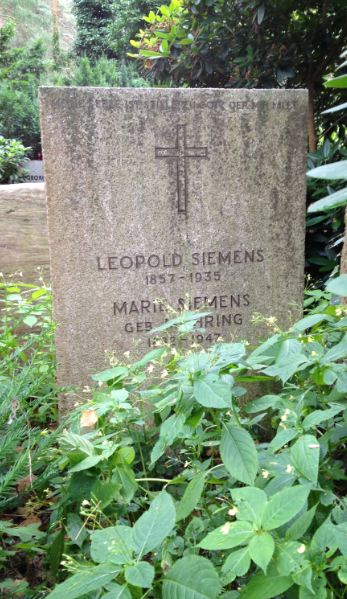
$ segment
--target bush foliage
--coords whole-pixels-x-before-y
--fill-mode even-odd
[[[346,477],[343,464],[346,435],[346,408],[347,306],[331,303],[331,292],[341,296],[347,293],[346,274],[330,283],[326,292],[308,291],[306,302],[310,312],[288,331],[280,331],[274,318],[265,320],[272,334],[262,343],[253,347],[245,343],[219,343],[205,350],[198,346],[186,347],[180,339],[193,331],[201,313],[181,314],[155,331],[158,346],[137,362],[113,362],[109,369],[92,377],[97,387],[87,403],[82,403],[69,417],[55,447],[53,434],[43,435],[46,445],[42,453],[36,432],[6,436],[12,444],[2,462],[2,470],[13,469],[17,443],[30,455],[32,460],[18,472],[21,479],[32,472],[28,490],[8,496],[12,506],[35,506],[36,527],[23,517],[21,509],[11,522],[2,516],[4,579],[0,587],[18,596],[25,588],[25,597],[74,598],[176,599],[185,596],[212,599],[328,598],[343,597],[347,569],[346,540],[347,505],[344,497]],[[47,420],[52,412],[42,412],[43,401],[36,402],[30,397],[43,396],[42,383],[46,380],[48,394],[53,393],[40,343],[32,348],[19,345],[12,331],[13,312],[19,312],[21,322],[32,328],[43,318],[42,303],[46,301],[46,291],[28,289],[27,300],[19,300],[27,290],[6,286],[5,293],[7,324],[1,344],[7,348],[7,373],[2,383],[2,406],[15,394],[21,408],[26,407],[26,416],[18,409],[10,419],[4,410],[4,426],[11,430]],[[35,388],[18,379],[16,391],[10,389],[13,357],[34,366]],[[39,552],[41,567],[28,587],[25,570]],[[258,391],[249,402],[250,387],[264,385],[265,395]],[[172,332],[176,335],[175,346],[168,345],[164,338]],[[14,579],[19,566],[23,571],[21,585]],[[50,333],[44,324],[46,349]],[[21,552],[21,566],[13,559]],[[25,341],[35,339],[30,332]]]

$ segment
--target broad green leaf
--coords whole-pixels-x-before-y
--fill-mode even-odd
[[[337,361],[347,357],[347,334],[346,332],[341,341],[337,344],[328,350],[321,360],[322,363],[325,364]]]
[[[137,483],[132,468],[128,464],[124,463],[121,465],[116,465],[113,476],[113,482],[120,485],[120,493],[126,503],[129,503],[133,497],[137,488]]]
[[[325,320],[329,319],[328,315],[322,314],[312,314],[300,320],[293,325],[292,330],[301,332]]]
[[[206,407],[220,409],[231,408],[231,394],[230,385],[224,382],[214,375],[211,374],[195,381],[193,387],[193,394],[197,402]]]
[[[255,479],[258,469],[258,458],[256,446],[251,436],[246,430],[239,426],[235,426],[232,421],[224,425],[221,439],[220,450],[223,463],[232,476],[245,484],[252,485]]]
[[[81,519],[77,513],[69,513],[67,516],[67,522],[66,529],[69,536],[72,541],[81,548],[88,535],[85,526]]]
[[[317,505],[315,505],[309,510],[300,515],[291,525],[286,532],[286,538],[290,540],[295,541],[303,537],[309,528],[313,520],[316,511]]]
[[[334,192],[309,205],[308,209],[308,213],[312,213],[322,211],[327,211],[346,205],[347,201],[347,188]]]
[[[324,85],[325,87],[340,88],[347,88],[347,75],[345,74],[325,81]]]
[[[260,524],[262,516],[267,500],[267,494],[262,490],[255,487],[245,487],[241,488],[230,489],[233,500],[235,503],[238,511],[236,515],[239,520],[244,520]]]
[[[178,560],[170,570],[164,579],[163,586],[163,599],[216,599],[221,591],[221,585],[216,570],[210,561],[203,557],[191,555]]]
[[[91,536],[91,556],[94,561],[98,563],[111,562],[117,564],[125,564],[131,562],[133,555],[133,532],[132,528],[126,526],[118,525],[119,526],[110,527],[95,531]]]
[[[210,533],[199,543],[199,547],[209,550],[215,550],[230,549],[246,543],[254,534],[254,529],[250,523],[237,521],[238,522],[227,522]]]
[[[279,395],[266,395],[262,397],[251,401],[245,407],[245,411],[248,413],[255,413],[260,412],[266,410],[270,408],[274,408],[283,401]]]
[[[185,423],[185,417],[182,413],[178,415],[174,414],[168,418],[161,424],[159,440],[155,444],[151,453],[151,465],[153,465],[164,453],[167,448],[171,446],[183,430]]]
[[[254,535],[251,539],[248,546],[250,556],[254,563],[260,567],[265,573],[268,565],[274,553],[275,545],[273,538],[269,533],[265,532],[261,532]]]
[[[317,549],[321,551],[321,552],[325,552],[327,548],[336,550],[338,546],[338,542],[335,527],[332,523],[329,516],[323,523],[315,532],[312,537],[311,546],[313,550]]]
[[[317,178],[330,180],[341,179],[347,179],[347,160],[344,160],[333,163],[321,166],[308,171],[307,176]]]
[[[32,327],[37,323],[37,317],[33,315],[29,315],[23,319],[23,321],[27,326]]]
[[[113,564],[107,563],[92,567],[91,567],[70,577],[62,583],[55,587],[53,591],[47,595],[47,599],[75,599],[101,588],[116,577],[121,570]]]
[[[130,368],[131,373],[132,372],[147,365],[149,363],[160,359],[165,353],[167,351],[165,347],[160,347],[162,348],[157,348],[149,352],[143,357],[138,361],[132,364]]]
[[[128,583],[134,586],[144,588],[151,588],[154,579],[155,571],[153,566],[147,562],[141,561],[134,565],[130,566],[125,569],[125,578]]]
[[[270,599],[274,597],[279,596],[291,587],[293,584],[291,577],[284,577],[279,575],[273,567],[266,575],[262,573],[255,574],[250,581],[242,591],[239,596],[239,599]]]
[[[130,592],[126,584],[121,586],[115,583],[112,583],[112,589],[107,592],[106,594],[102,595],[102,599],[132,599]],[[108,587],[109,589],[109,584]]]
[[[275,558],[276,562],[276,566],[278,573],[282,576],[287,576],[300,569],[303,565],[305,561],[304,553],[301,553],[301,543],[293,541],[288,541],[279,543],[276,549],[276,553]]]
[[[289,379],[297,372],[302,370],[306,365],[309,361],[308,357],[304,353],[301,347],[301,352],[295,353],[294,352],[280,358],[276,362],[276,363],[264,369],[263,372],[268,375],[272,377],[277,377],[284,383]]]
[[[185,518],[196,508],[201,496],[204,486],[205,481],[206,473],[199,473],[189,482],[182,498],[176,506],[176,520],[179,521]]]
[[[128,369],[122,366],[119,366],[103,371],[100,373],[96,374],[91,377],[94,381],[101,382],[107,382],[114,379],[123,378],[128,375]]]
[[[347,274],[343,274],[331,280],[330,280],[326,286],[326,290],[331,293],[337,295],[347,297]]]
[[[319,465],[320,446],[316,438],[312,435],[302,435],[290,449],[290,453],[292,464],[298,473],[311,482],[317,484]]]
[[[93,456],[89,456],[74,466],[74,467],[70,468],[70,472],[78,472],[80,471],[89,469],[93,467],[103,460],[103,456],[101,455],[91,455]]]
[[[225,577],[228,581],[228,583],[233,581],[237,576],[242,576],[248,572],[250,565],[250,559],[248,549],[248,547],[244,547],[229,554],[227,558],[222,567],[222,571]]]
[[[316,410],[307,416],[305,418],[303,422],[303,426],[305,430],[309,429],[322,423],[328,420],[336,415],[345,409],[343,406],[337,405],[332,407],[325,410]]]
[[[175,507],[172,498],[166,491],[161,491],[151,504],[149,509],[137,520],[133,528],[133,543],[135,551],[140,557],[159,546],[162,542],[171,532],[175,525],[176,516]]]
[[[298,432],[294,429],[283,429],[278,431],[276,435],[269,445],[269,450],[273,452],[275,452],[285,445],[293,439],[298,435]]]
[[[277,528],[288,522],[297,514],[302,510],[306,503],[310,491],[310,487],[306,485],[302,486],[297,485],[290,488],[286,488],[280,491],[271,497],[265,508],[262,519],[262,528],[266,530],[272,530]]]
[[[309,561],[305,560],[304,564],[302,568],[292,573],[292,579],[297,585],[302,586],[306,588],[313,593],[312,580],[313,573],[311,565]]]

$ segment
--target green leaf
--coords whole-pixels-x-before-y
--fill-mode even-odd
[[[223,463],[233,477],[248,485],[252,485],[255,479],[258,469],[258,458],[256,446],[250,434],[244,429],[236,425],[232,422],[222,425],[224,426],[221,438],[220,450]]]
[[[309,510],[300,515],[291,525],[286,532],[286,537],[288,540],[295,541],[303,537],[309,528],[313,520],[316,511],[317,505],[315,505]]]
[[[216,570],[210,561],[203,557],[190,555],[177,561],[168,573],[164,580],[163,587],[163,599],[216,599],[221,590],[221,585]]]
[[[324,314],[312,314],[300,320],[296,323],[293,325],[292,330],[301,332],[325,320],[329,320],[328,316]]]
[[[344,161],[340,161],[326,165],[321,166],[308,171],[307,176],[315,178],[325,179],[330,180],[343,179],[347,179],[347,160],[342,160]]]
[[[176,520],[179,521],[185,518],[196,508],[202,494],[203,489],[205,481],[206,473],[199,473],[189,482],[182,498],[176,507]]]
[[[144,588],[151,588],[154,579],[155,571],[153,566],[147,562],[141,561],[136,564],[128,567],[125,570],[125,578],[128,583],[134,586]]]
[[[309,429],[322,423],[328,420],[336,415],[345,409],[344,406],[337,405],[325,410],[316,410],[307,416],[305,418],[303,422],[303,426],[305,430]]]
[[[250,556],[254,563],[260,567],[265,573],[268,565],[273,555],[275,547],[275,543],[270,533],[262,532],[258,533],[252,537],[248,546]]]
[[[66,529],[69,536],[73,543],[82,548],[83,543],[88,536],[88,534],[80,517],[75,513],[69,513],[67,516],[67,522]]]
[[[37,317],[33,315],[29,315],[23,319],[23,321],[27,326],[31,327],[35,326],[35,325],[38,321]]]
[[[231,549],[244,544],[253,536],[254,532],[253,526],[250,523],[242,521],[232,522],[228,522],[209,533],[199,544],[198,546],[204,549],[211,550],[216,550]]]
[[[100,373],[96,374],[91,377],[94,381],[101,382],[107,382],[114,379],[123,378],[128,375],[128,369],[122,366],[119,366],[103,371]]]
[[[275,452],[285,445],[297,436],[298,432],[294,429],[283,429],[279,430],[274,438],[270,443],[268,447],[270,451]]]
[[[288,541],[279,543],[276,549],[276,566],[278,573],[282,576],[287,576],[300,569],[303,565],[305,561],[304,555],[299,551],[301,544],[297,542],[293,541]]]
[[[162,542],[171,532],[175,526],[176,516],[175,507],[172,498],[166,491],[161,491],[151,504],[149,509],[138,519],[133,528],[133,544],[136,553],[141,556],[158,547]]]
[[[327,548],[336,550],[338,546],[336,531],[336,527],[332,523],[329,516],[318,529],[314,532],[311,543],[311,546],[313,550],[319,549],[321,552],[325,552]]]
[[[47,595],[47,599],[75,599],[101,588],[116,577],[121,570],[114,565],[105,563],[94,567],[91,567],[70,577],[62,583],[55,587],[53,591]]]
[[[98,563],[110,562],[117,564],[125,564],[131,562],[133,554],[133,530],[129,527],[120,525],[118,526],[110,527],[95,531],[91,535],[91,556],[94,561]]]
[[[230,385],[217,378],[216,376],[211,374],[195,381],[193,387],[193,394],[197,402],[206,407],[218,409],[231,408],[231,394]]]
[[[278,575],[278,574],[274,568],[266,574],[260,573],[254,575],[246,586],[241,592],[238,599],[270,599],[274,597],[279,596],[291,587],[293,584],[291,577],[286,577]]]
[[[70,468],[70,472],[78,472],[80,471],[89,469],[93,467],[103,460],[103,456],[101,455],[91,455],[93,456],[89,456],[74,466],[74,467]]]
[[[123,585],[121,586],[115,583],[112,583],[112,590],[103,595],[102,594],[102,599],[132,599],[129,589],[128,589],[127,585]]]
[[[345,74],[325,81],[324,86],[330,88],[347,88],[347,75]]]
[[[272,530],[278,528],[292,519],[298,512],[302,510],[306,503],[310,491],[310,487],[306,485],[297,485],[290,488],[286,488],[280,491],[271,497],[264,510],[262,521],[262,527],[266,530]]]
[[[290,449],[290,453],[292,464],[298,473],[308,480],[317,485],[319,465],[320,446],[316,438],[312,435],[302,435]]]
[[[347,332],[340,342],[327,351],[323,357],[321,361],[322,364],[326,364],[340,360],[347,357]]]
[[[245,411],[248,413],[254,413],[269,409],[270,408],[275,408],[282,401],[280,396],[276,395],[266,395],[262,397],[252,401],[248,403],[245,407]]]
[[[232,582],[237,576],[242,576],[248,572],[250,565],[250,559],[248,551],[248,547],[244,547],[231,553],[230,553],[222,567],[222,571],[228,582]]]
[[[326,286],[326,290],[331,293],[337,295],[345,297],[347,297],[347,274],[342,274],[342,275],[330,280]]]
[[[238,512],[236,517],[240,520],[245,520],[256,524],[260,524],[267,500],[267,494],[262,490],[255,487],[245,487],[241,488],[230,489],[233,500],[236,504]]]
[[[155,463],[164,453],[167,448],[171,446],[182,431],[184,427],[185,423],[185,416],[182,414],[174,414],[163,422],[160,428],[160,434],[159,439],[154,446],[151,453],[151,465],[155,464]]]
[[[312,213],[322,211],[328,211],[346,205],[347,201],[347,188],[343,189],[335,192],[309,205],[308,209],[308,213]]]

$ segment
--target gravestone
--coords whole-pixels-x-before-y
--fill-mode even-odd
[[[286,327],[300,314],[303,292],[305,189],[306,113],[307,95],[305,90],[143,89],[41,88],[41,110],[55,318],[57,322],[58,382],[63,385],[88,383],[90,375],[108,366],[108,354],[113,352],[119,357],[129,349],[135,357],[149,350],[156,341],[149,331],[172,316],[168,305],[178,312],[185,305],[194,310],[206,309],[209,314],[198,323],[206,330],[186,337],[203,345],[220,340],[248,339],[252,342],[264,332],[250,322],[254,313],[277,317],[280,325]]]

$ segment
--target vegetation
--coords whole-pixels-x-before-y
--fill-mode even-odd
[[[170,599],[189,593],[209,599],[293,597],[343,597],[347,570],[345,480],[343,461],[346,438],[346,408],[347,306],[331,303],[331,294],[347,295],[346,274],[330,283],[326,292],[308,291],[306,302],[310,312],[287,332],[280,331],[274,318],[265,320],[272,332],[267,340],[253,348],[244,343],[219,343],[206,350],[180,347],[179,338],[193,328],[202,314],[184,313],[157,329],[158,346],[136,363],[113,363],[110,369],[92,377],[98,386],[89,402],[76,408],[63,432],[51,432],[48,424],[54,416],[54,388],[46,357],[51,352],[51,332],[47,308],[47,290],[5,286],[5,330],[1,339],[6,367],[1,389],[3,427],[10,449],[2,454],[1,471],[11,473],[10,493],[3,495],[2,515],[4,580],[0,588],[17,596],[34,597],[34,591],[51,599],[87,597]],[[24,323],[31,330],[41,322],[41,334],[29,332],[20,344],[14,330]],[[247,402],[250,386],[261,384],[270,390]],[[178,334],[175,348],[158,339],[173,328]],[[40,567],[28,587],[28,576],[38,555]],[[35,425],[44,426],[44,434],[34,429]],[[13,517],[6,516],[10,504]],[[64,570],[71,573],[64,582]],[[58,433],[58,448],[53,444]]]
[[[7,183],[15,183],[25,180],[26,171],[24,167],[27,159],[27,154],[30,148],[26,148],[19,142],[13,139],[6,139],[0,135],[0,184]]]
[[[242,3],[236,0],[172,0],[168,6],[162,6],[157,14],[151,11],[147,17],[147,28],[139,33],[133,45],[138,48],[138,56],[157,78],[174,81],[178,85],[187,84],[193,87],[306,87],[309,91],[309,151],[316,151],[317,139],[314,117],[325,107],[325,97],[322,86],[323,75],[332,70],[340,54],[344,50],[347,31],[346,8],[344,0],[335,0],[321,3],[317,0],[272,0],[265,2],[250,0]]]

